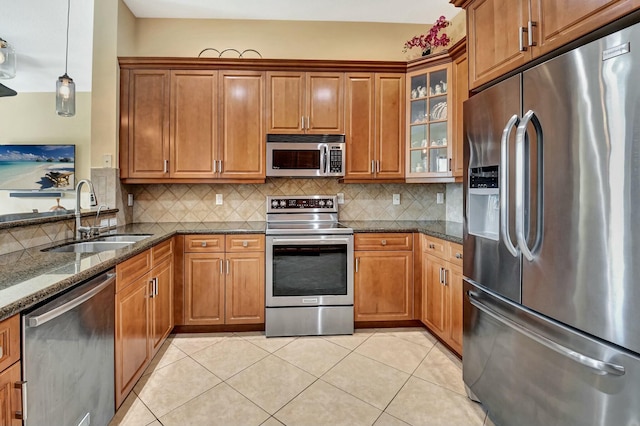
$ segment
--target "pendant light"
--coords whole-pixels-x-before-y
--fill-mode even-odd
[[[75,84],[72,78],[68,76],[67,72],[68,58],[69,32],[70,0],[68,0],[67,22],[66,43],[65,66],[65,73],[58,78],[56,85],[56,110],[58,115],[65,117],[71,117],[75,115]]]
[[[10,79],[15,77],[16,73],[16,56],[15,51],[11,45],[6,41],[0,37],[0,79]]]

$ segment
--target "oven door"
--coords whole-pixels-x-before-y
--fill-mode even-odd
[[[354,297],[353,286],[353,235],[297,235],[293,236],[266,236],[266,307],[274,307],[353,305]]]

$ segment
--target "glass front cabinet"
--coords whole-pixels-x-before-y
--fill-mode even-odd
[[[452,151],[452,124],[450,118],[452,111],[452,100],[451,63],[447,63],[409,72],[406,80],[409,105],[407,109],[407,119],[406,182],[432,182],[437,181],[441,178],[448,178],[441,181],[451,180],[453,176],[451,168]]]

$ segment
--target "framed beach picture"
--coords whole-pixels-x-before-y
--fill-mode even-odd
[[[75,185],[75,145],[41,145],[0,145],[0,190],[73,190]]]

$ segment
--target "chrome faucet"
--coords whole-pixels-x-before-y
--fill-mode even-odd
[[[78,182],[75,189],[76,195],[75,226],[75,237],[77,241],[83,238],[90,233],[90,227],[81,227],[81,200],[80,198],[81,188],[85,183],[89,186],[90,194],[90,205],[94,208],[97,204],[97,200],[94,189],[93,185],[89,179],[83,179]]]

